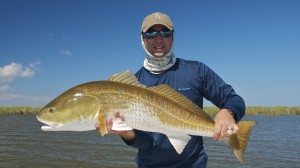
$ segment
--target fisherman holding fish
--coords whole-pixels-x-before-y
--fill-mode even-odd
[[[212,137],[215,140],[221,140],[233,134],[237,134],[239,129],[236,123],[241,120],[245,113],[245,104],[242,98],[236,94],[232,87],[226,83],[212,70],[202,62],[186,60],[178,58],[174,55],[173,50],[175,32],[173,24],[169,16],[160,12],[156,12],[149,15],[144,18],[141,29],[141,42],[146,54],[143,67],[135,74],[141,84],[149,87],[166,84],[176,90],[202,108],[204,98],[210,101],[220,109],[214,119],[215,125]],[[119,134],[127,145],[131,146],[138,149],[138,153],[136,159],[137,167],[171,167],[169,168],[180,167],[184,168],[191,167],[206,167],[208,159],[203,146],[203,140],[201,136],[192,136],[188,143],[180,154],[175,150],[168,138],[164,134],[153,132],[147,132],[134,129],[134,130],[117,131],[112,130],[113,120],[108,118],[106,125],[110,134]],[[120,113],[116,111],[115,117],[127,122]],[[96,128],[99,130],[100,126],[96,124]]]
[[[146,52],[146,56],[143,67],[134,75],[129,71],[124,71],[113,76],[106,80],[88,82],[69,89],[58,96],[46,105],[35,117],[45,125],[41,127],[43,131],[88,131],[98,129],[102,136],[109,134],[119,134],[126,144],[139,150],[135,161],[138,167],[166,167],[170,168],[207,167],[207,156],[204,149],[202,136],[211,137],[216,140],[221,140],[226,143],[240,162],[244,162],[244,156],[251,130],[256,123],[252,121],[240,121],[245,113],[245,104],[242,98],[234,92],[233,88],[222,80],[216,73],[203,63],[197,61],[193,61],[176,58],[172,51],[174,40],[174,28],[171,19],[165,14],[157,12],[149,15],[143,20],[141,31],[141,39],[142,45]],[[203,98],[209,100],[220,109],[213,120],[208,114],[203,111]]]

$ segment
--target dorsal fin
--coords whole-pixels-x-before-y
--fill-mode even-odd
[[[148,88],[149,89],[153,91],[158,94],[162,95],[180,104],[191,111],[201,115],[203,117],[209,119],[211,119],[212,118],[197,105],[190,100],[186,97],[180,93],[169,86],[164,84],[162,85],[156,86]]]
[[[106,80],[110,81],[114,81],[117,82],[124,83],[137,86],[144,87],[145,87],[144,85],[140,84],[138,80],[135,75],[133,75],[129,70],[125,70],[127,71],[124,71],[120,73],[116,74]]]

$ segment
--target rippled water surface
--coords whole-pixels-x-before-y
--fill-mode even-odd
[[[44,132],[39,128],[43,125],[37,121],[34,115],[0,115],[0,168],[25,167],[70,167],[77,168],[86,167],[90,168],[99,167],[135,167],[134,161],[136,150],[125,145],[121,139],[117,136],[110,135],[103,138],[95,131],[83,132]],[[253,130],[251,135],[246,154],[246,160],[245,164],[240,164],[226,145],[222,142],[217,142],[213,141],[208,138],[204,139],[206,151],[209,157],[208,167],[300,167],[300,116],[278,116],[274,117],[264,116],[254,116],[252,117],[244,117],[244,120],[255,120],[258,124]]]

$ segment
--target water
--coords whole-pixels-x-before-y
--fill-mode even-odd
[[[44,132],[39,128],[43,125],[37,121],[34,115],[0,115],[0,167],[5,168],[20,167],[25,168],[30,167],[64,167],[81,168],[86,167],[90,168],[97,167],[102,167],[106,168],[113,167],[124,168],[135,167],[134,161],[136,150],[130,147],[126,146],[118,136],[110,135],[103,138],[95,131],[83,132]],[[222,142],[217,142],[213,141],[209,138],[204,139],[206,151],[209,157],[208,167],[241,167],[245,168],[252,167],[300,167],[300,116],[278,116],[274,117],[262,116],[244,117],[245,120],[255,120],[259,124],[253,129],[246,154],[246,160],[245,164],[240,164],[226,145]]]
[[[257,126],[252,130],[252,132],[246,153],[245,162],[243,166],[237,161],[235,157],[227,152],[228,150],[226,145],[225,147],[221,141],[217,143],[213,141],[209,141],[209,139],[205,138],[205,148],[207,153],[209,157],[208,167],[241,167],[245,168],[254,167],[270,167],[274,168],[278,167],[283,168],[293,168],[300,167],[300,116],[263,116],[258,116],[244,117],[243,120],[253,120],[257,122]]]

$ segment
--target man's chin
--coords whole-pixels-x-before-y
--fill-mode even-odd
[[[166,54],[162,53],[154,53],[154,56],[158,58],[160,58],[164,56]]]

